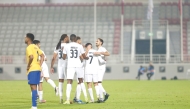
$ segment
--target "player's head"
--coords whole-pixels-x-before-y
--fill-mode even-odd
[[[69,36],[68,38],[67,34],[63,34],[62,36],[63,38],[62,42],[67,43],[69,43]]]
[[[86,43],[85,48],[87,49],[91,49],[92,48],[92,44],[90,43]]]
[[[83,43],[82,42],[80,37],[78,36],[77,35],[76,40],[75,42],[79,44]]]
[[[98,38],[96,42],[96,46],[99,47],[97,46],[102,46],[103,44],[103,39],[99,38]]]
[[[61,42],[69,43],[67,42],[69,41],[68,38],[67,34],[62,34],[62,36],[61,36],[59,41],[56,47],[56,49],[57,51],[60,47],[61,49]]]
[[[40,41],[38,40],[34,40],[33,43],[34,44],[38,46],[40,49],[41,44],[40,46]]]
[[[28,44],[29,42],[32,43],[35,37],[34,36],[32,33],[27,33],[25,39],[25,43]]]
[[[75,42],[76,38],[76,35],[75,34],[71,34],[70,36],[70,40],[71,42]]]

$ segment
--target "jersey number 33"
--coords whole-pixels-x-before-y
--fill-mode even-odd
[[[78,56],[78,50],[70,50],[71,55],[70,58],[77,58]]]

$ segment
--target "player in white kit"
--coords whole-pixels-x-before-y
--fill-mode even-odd
[[[66,79],[66,74],[65,76],[66,70],[67,61],[65,60],[63,60],[63,49],[65,49],[65,47],[67,44],[68,42],[69,44],[69,36],[68,38],[67,34],[63,34],[60,39],[56,47],[55,48],[53,56],[51,63],[51,70],[52,74],[54,72],[54,68],[53,67],[56,59],[58,56],[58,68],[57,66],[58,72],[59,83],[58,87],[60,99],[60,103],[63,103],[63,87],[64,79]]]
[[[109,95],[107,92],[106,94],[106,92],[102,85],[103,78],[106,68],[106,64],[100,64],[99,68],[97,69],[99,69],[98,74],[98,84],[100,91],[100,100],[98,101],[102,102],[106,101],[108,99]],[[96,45],[98,49],[98,52],[95,52],[96,55],[100,55],[102,58],[103,59],[105,60],[105,56],[109,56],[110,55],[108,51],[103,47],[102,48],[103,42],[104,41],[100,38],[98,38],[96,42]],[[104,100],[103,97],[102,92],[104,95]]]
[[[42,52],[44,55],[44,62],[42,64],[41,69],[42,67],[42,72],[43,76],[40,81],[40,83],[38,87],[39,102],[41,103],[45,103],[46,101],[47,100],[43,100],[43,88],[42,87],[43,79],[45,79],[47,83],[48,82],[54,89],[57,96],[58,94],[58,86],[57,88],[54,82],[54,81],[49,78],[50,77],[49,74],[48,67],[45,61],[47,61],[47,59],[45,54],[42,50]],[[35,40],[32,42],[40,48],[40,41],[39,40]]]
[[[81,90],[81,83],[80,85],[79,81],[77,76],[77,84],[78,82],[77,86],[74,99],[73,100],[73,101],[78,103],[83,104],[82,100],[80,100]],[[81,65],[80,69],[81,71],[79,72],[83,73],[82,75],[84,75],[84,65],[84,61],[82,57],[83,56],[80,56],[81,60]],[[81,38],[78,36],[77,35],[75,42],[81,45],[82,43]],[[82,78],[83,83],[85,81],[83,80],[84,78],[84,76]],[[86,89],[86,88],[85,87],[85,89]]]
[[[82,55],[84,59],[88,59],[85,55],[84,49],[83,49],[82,45],[79,44],[75,42],[76,38],[76,35],[72,34],[70,37],[70,41],[72,41],[68,44],[67,44],[63,51],[63,59],[66,59],[66,57],[68,58],[67,71],[67,80],[66,97],[67,97],[65,102],[63,103],[66,104],[70,104],[70,95],[72,87],[72,85],[71,87],[72,82],[73,79],[76,71],[77,76],[79,80],[80,85],[81,83],[81,88],[85,96],[85,101],[88,102],[88,100],[85,87],[84,83],[82,81],[83,73],[81,73],[81,63],[80,54]]]
[[[98,78],[98,71],[99,63],[105,63],[105,60],[102,59],[101,56],[94,55],[95,52],[97,52],[97,50],[92,49],[92,44],[90,43],[88,43],[85,45],[86,49],[86,56],[90,58],[87,61],[86,59],[85,66],[85,82],[87,82],[89,94],[91,99],[90,103],[91,101],[93,104],[94,100],[92,88],[92,83],[93,81],[94,85],[96,92],[97,98],[99,101],[99,93]]]

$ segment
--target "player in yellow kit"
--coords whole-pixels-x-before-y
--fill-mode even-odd
[[[41,66],[44,60],[43,61],[44,57],[44,56],[41,50],[34,44],[33,45],[34,35],[31,33],[27,33],[25,39],[25,44],[27,44],[26,52],[27,64],[27,70],[28,80],[28,84],[30,85],[32,93],[32,109],[37,109],[37,95],[38,97],[37,90],[37,85],[39,84],[40,80],[41,70]],[[41,60],[39,60],[39,55],[41,58]]]

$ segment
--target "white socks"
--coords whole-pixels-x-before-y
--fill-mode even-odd
[[[32,109],[37,109],[37,107],[32,107]]]
[[[70,96],[71,90],[72,89],[71,84],[67,84],[66,93],[67,100],[70,100]]]
[[[97,98],[99,98],[99,93],[100,95],[99,90],[99,86],[95,86],[95,87]]]
[[[100,97],[99,95],[100,99],[103,99],[103,93],[101,87],[102,87],[101,83],[98,83],[99,89],[99,93]]]
[[[63,94],[63,83],[61,82],[60,81],[58,87],[60,99],[64,99],[62,98]]]
[[[102,83],[98,83],[99,89],[100,89],[102,93],[104,93],[105,96],[106,94],[106,92],[102,85]]]
[[[79,84],[77,85],[76,94],[76,99],[79,100],[80,100],[81,90],[81,84]]]
[[[56,88],[56,86],[53,80],[49,79],[46,81],[54,88]]]
[[[92,88],[90,88],[88,89],[90,97],[92,102],[94,102],[93,92]]]
[[[86,88],[84,84],[84,83],[79,84],[81,85],[81,88],[85,97],[87,97]]]
[[[39,100],[43,100],[43,91],[38,91],[39,95]]]

